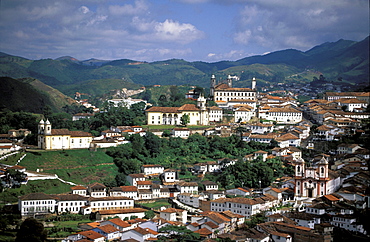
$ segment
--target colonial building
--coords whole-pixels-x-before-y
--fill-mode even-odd
[[[185,115],[189,116],[189,121],[188,125],[208,125],[210,121],[221,121],[222,116],[219,111],[221,111],[216,107],[206,107],[206,99],[201,95],[197,100],[197,105],[191,104],[185,104],[180,107],[152,107],[146,110],[147,124],[162,125],[176,125],[181,124],[181,118]],[[213,116],[210,118],[211,114]]]
[[[211,78],[210,89],[210,95],[216,103],[220,106],[226,107],[230,107],[239,104],[246,104],[255,106],[256,96],[256,81],[253,77],[251,88],[236,88],[232,87],[232,77],[229,75],[225,83],[216,83],[216,78],[213,74]]]
[[[289,107],[286,107],[282,108],[272,108],[270,109],[266,112],[260,112],[263,110],[260,110],[259,114],[259,118],[264,118],[272,121],[276,121],[279,124],[294,124],[298,123],[302,121],[302,112],[297,110],[297,109]]]
[[[53,149],[74,149],[89,148],[92,141],[92,136],[90,133],[81,131],[70,131],[67,129],[53,129],[51,124],[48,119],[44,122],[42,119],[38,125],[38,146],[39,148],[48,150]]]
[[[341,185],[341,180],[339,174],[329,169],[329,164],[325,157],[321,157],[323,158],[310,166],[306,166],[304,159],[298,159],[294,162],[295,170],[295,197],[312,198],[316,198],[325,195],[330,194],[338,190]]]

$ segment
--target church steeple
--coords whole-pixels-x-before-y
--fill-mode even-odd
[[[214,97],[214,89],[216,85],[216,78],[214,74],[212,74],[210,82],[210,96],[211,98]]]
[[[253,77],[252,82],[251,89],[254,90],[256,89],[256,79],[257,78]]]
[[[47,135],[51,135],[51,129],[52,129],[50,121],[47,119],[44,126],[45,128],[44,134]]]
[[[232,80],[231,75],[228,75],[227,80],[227,85],[230,87],[228,88],[232,88]]]

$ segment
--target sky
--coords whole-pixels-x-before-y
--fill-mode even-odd
[[[317,45],[327,42],[333,42],[343,39],[361,41],[369,35],[369,0],[364,0],[0,0],[0,51],[8,54],[20,56],[31,59],[57,58],[63,56],[71,56],[79,60],[86,60],[92,58],[105,60],[126,59],[151,62],[175,58],[190,61],[214,62],[224,60],[237,60],[249,56],[266,54],[270,52],[287,49],[294,49],[305,51]]]

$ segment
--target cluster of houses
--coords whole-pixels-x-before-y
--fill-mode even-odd
[[[79,225],[82,231],[69,236],[62,241],[111,241],[115,240],[142,241],[155,240],[160,236],[168,236],[159,230],[168,225],[183,226],[200,235],[202,239],[218,238],[245,241],[331,241],[334,227],[340,228],[366,236],[367,232],[359,219],[358,212],[370,208],[370,196],[368,192],[370,181],[368,166],[370,152],[367,148],[357,144],[341,144],[328,154],[319,154],[308,160],[304,160],[299,147],[314,148],[315,141],[326,141],[339,140],[340,135],[355,134],[364,135],[361,125],[361,119],[368,118],[370,114],[365,112],[369,101],[369,93],[360,92],[342,93],[325,93],[325,99],[313,99],[306,102],[300,108],[294,98],[289,96],[279,97],[256,92],[256,80],[252,80],[252,88],[233,88],[232,81],[236,78],[229,76],[226,82],[217,84],[215,76],[211,77],[211,99],[217,103],[219,107],[206,107],[206,98],[190,91],[187,95],[197,100],[197,104],[186,104],[181,107],[152,107],[146,110],[148,124],[179,124],[184,114],[189,116],[189,125],[220,123],[224,120],[224,109],[232,110],[233,122],[238,124],[217,125],[213,128],[197,131],[204,135],[214,135],[227,136],[238,133],[243,141],[249,142],[253,141],[273,145],[271,152],[260,150],[244,156],[243,160],[254,160],[259,158],[263,161],[278,157],[282,160],[294,166],[294,176],[278,178],[269,188],[252,188],[242,187],[226,190],[219,188],[218,183],[204,180],[198,183],[179,180],[178,171],[154,164],[146,164],[141,167],[141,173],[126,176],[127,186],[109,188],[99,183],[94,183],[87,186],[73,186],[70,193],[53,195],[34,193],[19,197],[18,208],[23,216],[69,213],[94,214],[98,222]],[[146,135],[145,130],[140,126],[116,126],[102,132],[100,137],[93,137],[89,133],[64,129],[52,129],[50,121],[41,120],[38,126],[38,146],[42,149],[65,149],[114,147],[126,143],[125,136],[135,134]],[[236,159],[220,159],[193,165],[189,170],[200,177],[208,173],[220,173],[223,167],[235,164]],[[152,219],[145,219],[147,209],[137,206],[139,201],[155,201],[159,199],[169,199],[174,207],[156,210],[156,216]],[[260,212],[266,216],[266,221],[253,228],[236,229],[244,227],[246,221]],[[188,138],[193,132],[187,128],[174,128],[171,132],[174,137]],[[3,146],[9,146],[8,140],[0,140],[0,153]],[[319,125],[313,130],[311,122]],[[256,118],[262,121],[252,122]]]
[[[260,157],[264,160],[277,157],[290,161],[295,167],[294,177],[283,177],[269,187],[261,189],[254,189],[242,187],[222,191],[215,182],[205,181],[201,183],[179,181],[176,169],[166,169],[160,165],[142,165],[142,173],[128,175],[126,179],[129,185],[107,189],[103,184],[95,183],[88,186],[73,186],[70,194],[49,195],[42,193],[27,194],[19,198],[19,209],[23,216],[56,213],[76,213],[87,214],[94,213],[98,221],[85,227],[83,231],[68,236],[64,241],[99,241],[119,239],[123,240],[132,239],[139,241],[153,240],[159,236],[167,236],[158,230],[166,225],[185,226],[192,231],[200,234],[202,238],[224,238],[263,241],[275,240],[288,242],[309,236],[320,241],[326,241],[331,238],[334,226],[358,233],[366,234],[363,224],[361,224],[355,211],[362,210],[370,207],[370,196],[366,192],[370,179],[365,163],[369,158],[369,152],[357,145],[342,144],[338,147],[336,155],[320,154],[310,161],[303,161],[300,149],[293,146],[274,148],[271,152],[257,151],[250,155],[246,155],[243,159],[253,159]],[[169,197],[178,208],[166,208],[156,211],[157,215],[154,219],[144,220],[146,209],[135,207],[135,202],[145,200],[152,201]],[[196,174],[204,174],[208,172],[220,172],[222,166],[235,164],[236,160],[222,159],[215,161],[195,164],[191,170]],[[265,223],[258,224],[256,228],[237,231],[234,229],[243,227],[246,220],[261,212],[268,216]],[[161,184],[151,181],[152,177],[160,177]],[[125,226],[113,225],[112,218],[118,223],[125,224]],[[283,205],[288,206],[288,209],[277,209]]]

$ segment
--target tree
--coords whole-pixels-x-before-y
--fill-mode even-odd
[[[171,135],[171,131],[169,130],[164,130],[162,133],[162,137],[170,137]]]
[[[184,114],[184,116],[183,114],[180,120],[182,125],[187,126],[187,125],[190,121],[190,116],[188,114]]]
[[[33,218],[28,218],[23,221],[23,222],[20,227],[19,231],[17,233],[15,242],[25,242],[23,241],[32,242],[42,242],[47,241],[47,232],[44,228],[43,224],[40,222]]]
[[[150,210],[148,210],[144,212],[146,220],[147,219],[151,219],[155,217],[155,215],[154,211]]]
[[[198,241],[200,240],[200,236],[198,233],[194,233],[194,232],[188,229],[184,226],[166,225],[168,226],[163,227],[159,229],[159,232],[168,234],[168,236],[162,237],[159,238],[160,241],[167,241],[170,239],[176,239],[174,240],[180,242],[191,241]]]

